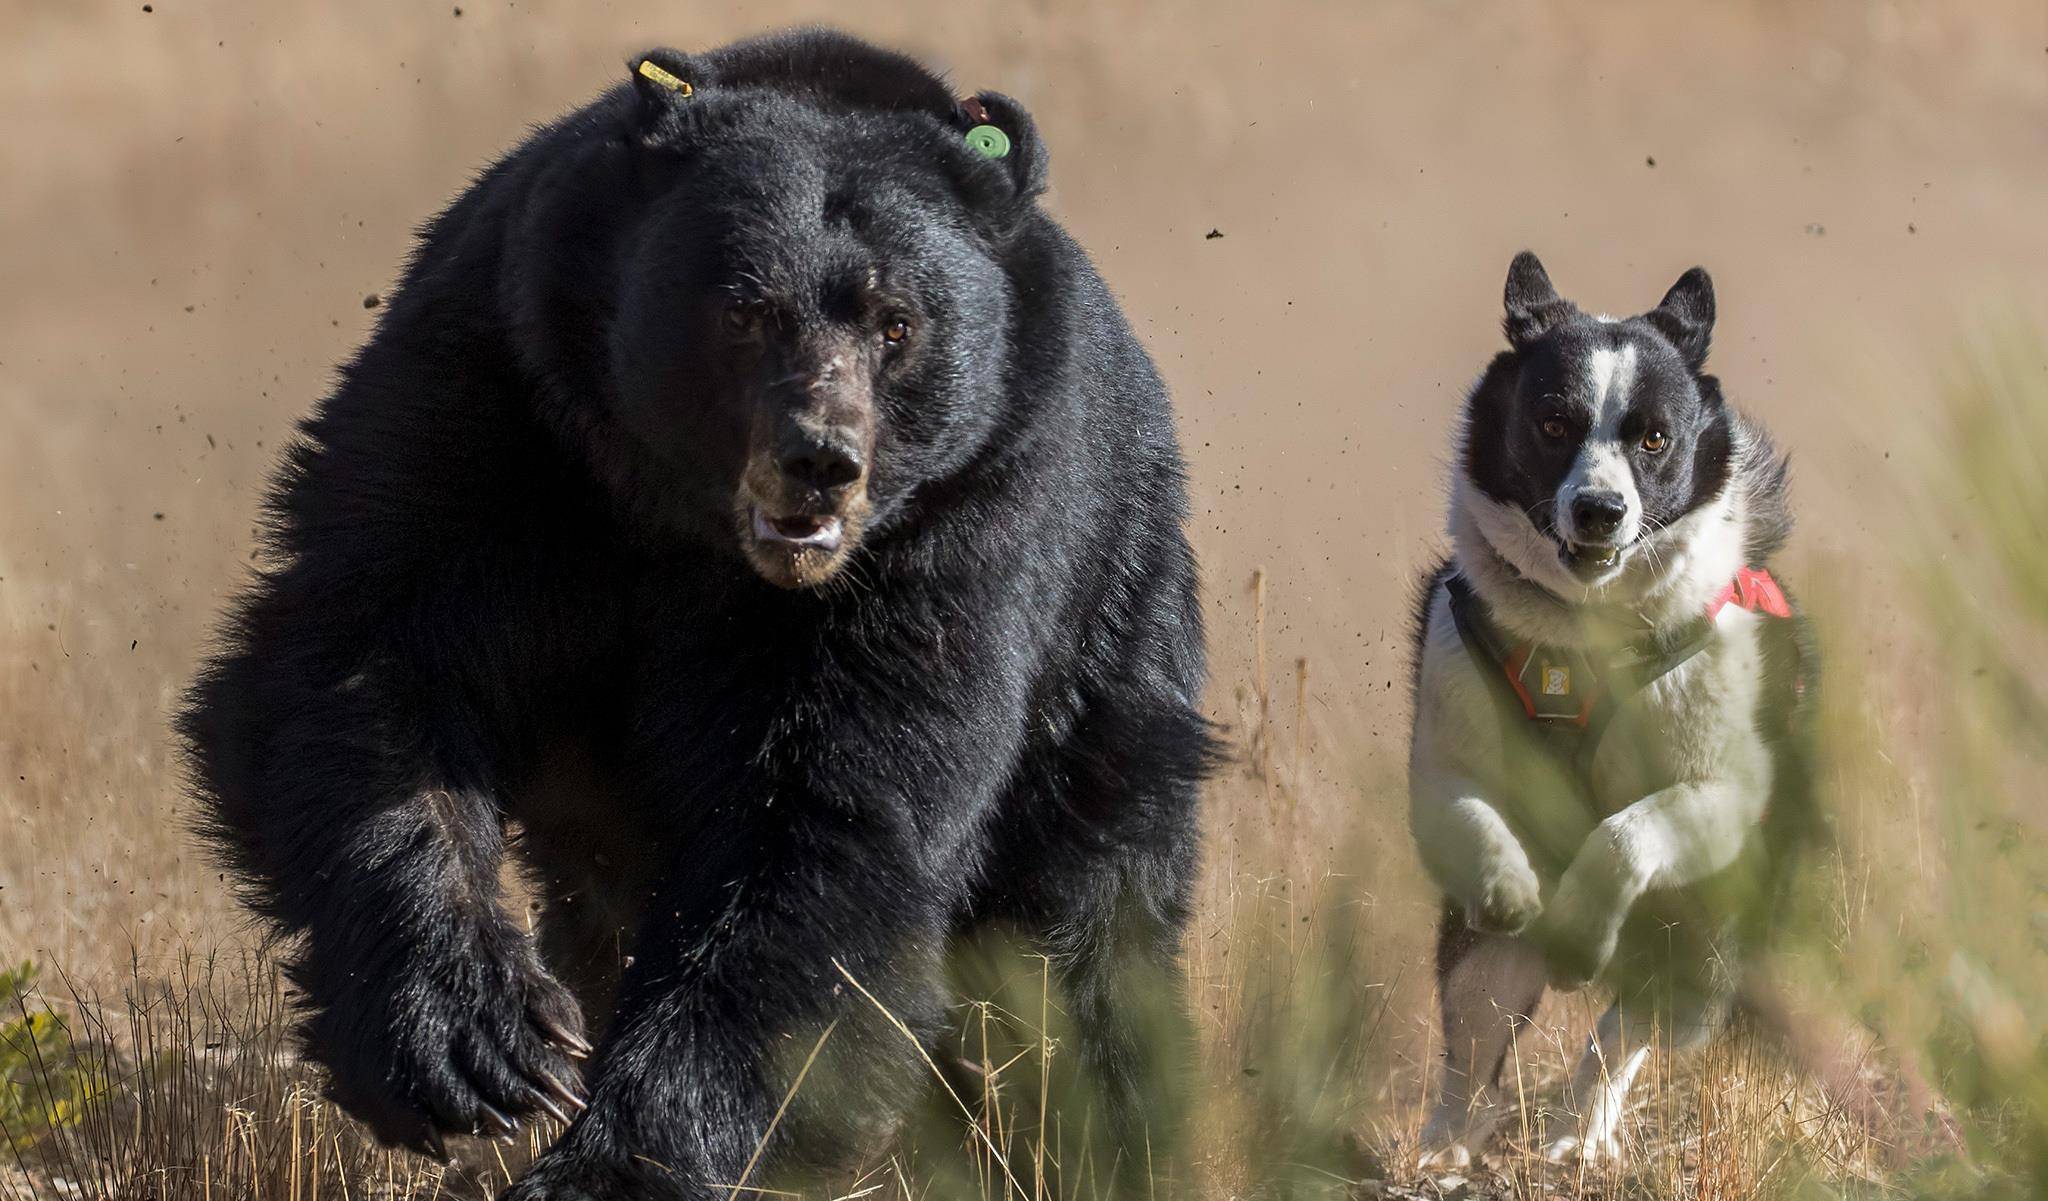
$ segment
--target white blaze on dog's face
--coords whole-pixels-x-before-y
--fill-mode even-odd
[[[1568,374],[1575,376],[1566,389],[1585,391],[1591,426],[1579,444],[1577,456],[1554,497],[1555,526],[1570,544],[1588,548],[1617,548],[1631,546],[1640,531],[1643,511],[1629,449],[1623,439],[1637,382],[1638,346],[1625,340],[1616,346],[1594,346]]]
[[[1557,295],[1536,257],[1524,253],[1512,265],[1506,292],[1508,351],[1497,357],[1469,399],[1462,469],[1480,498],[1477,524],[1495,549],[1524,576],[1565,595],[1598,590],[1625,574],[1633,563],[1654,554],[1659,533],[1722,494],[1731,470],[1732,421],[1713,378],[1702,373],[1713,317],[1712,284],[1699,268],[1681,277],[1656,310],[1624,321],[1590,316]]]

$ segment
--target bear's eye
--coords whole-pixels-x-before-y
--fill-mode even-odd
[[[724,319],[727,327],[737,333],[750,333],[756,331],[765,321],[767,314],[767,306],[764,302],[748,299],[736,299],[726,307]]]
[[[912,330],[908,321],[901,318],[891,320],[883,329],[883,337],[888,346],[895,347],[904,344],[910,337]]]
[[[1665,449],[1668,443],[1667,435],[1661,430],[1653,428],[1645,433],[1641,441],[1641,446],[1644,451],[1653,454],[1659,453]]]
[[[1569,426],[1562,416],[1554,413],[1543,417],[1539,427],[1545,436],[1552,439],[1562,439],[1569,433]]]

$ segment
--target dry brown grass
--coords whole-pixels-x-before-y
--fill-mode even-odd
[[[1344,873],[1294,874],[1315,736],[1281,724],[1279,707],[1253,684],[1243,699],[1251,723],[1234,731],[1244,752],[1212,790],[1211,805],[1241,817],[1215,834],[1202,914],[1187,951],[1200,1036],[1192,1153],[1155,1168],[1154,1197],[1545,1197],[1729,1198],[1901,1194],[1912,1158],[1944,1149],[1902,1116],[1910,1045],[1884,1048],[1846,1017],[1858,997],[1912,1005],[1936,1002],[1852,970],[1859,946],[1911,909],[1879,888],[1874,865],[1901,853],[1865,845],[1828,864],[1812,897],[1812,942],[1843,956],[1843,970],[1810,995],[1829,1054],[1862,1058],[1849,1067],[1864,1096],[1833,1095],[1750,1029],[1676,1063],[1658,1057],[1635,1092],[1630,1158],[1619,1169],[1556,1168],[1538,1156],[1544,1124],[1563,1113],[1563,1082],[1601,1002],[1588,994],[1556,999],[1517,1046],[1509,1070],[1523,1109],[1496,1152],[1471,1173],[1430,1177],[1410,1173],[1430,1038],[1428,1016],[1407,1003],[1402,974],[1423,967],[1385,959],[1385,907]],[[135,957],[118,992],[62,978],[44,995],[76,1034],[82,1070],[100,1092],[80,1122],[48,1135],[0,1175],[0,1197],[49,1199],[488,1196],[508,1181],[552,1132],[541,1128],[516,1149],[462,1145],[451,1168],[380,1150],[319,1096],[319,1080],[293,1054],[288,1000],[270,961],[252,951],[201,960],[188,951],[166,964]],[[1108,1195],[1111,1170],[1070,1150],[1086,1143],[1087,1099],[1055,1085],[1065,1042],[1046,963],[1014,947],[992,947],[974,979],[992,983],[962,1002],[951,1052],[979,1065],[981,1092],[961,1094],[934,1066],[931,1102],[913,1118],[902,1143],[855,1175],[792,1194],[820,1198],[1094,1198]],[[1900,839],[1909,824],[1895,820],[1907,785],[1883,767],[1868,768],[1869,716],[1855,707],[1835,715],[1856,758],[1836,762],[1835,794],[1870,798],[1843,816],[1849,839]],[[1300,683],[1288,716],[1298,723],[1311,711]],[[1358,786],[1369,795],[1400,787],[1392,776]]]

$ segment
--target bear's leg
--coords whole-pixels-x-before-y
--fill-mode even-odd
[[[600,1040],[609,1022],[627,953],[627,944],[637,924],[637,914],[595,879],[552,876],[544,882],[545,897],[539,927],[539,949],[550,971],[572,991],[585,1016],[589,1037]]]
[[[214,665],[196,686],[180,725],[192,745],[199,779],[213,803],[216,834],[231,849],[266,914],[299,939],[286,969],[306,996],[305,1044],[309,1056],[330,1070],[330,1095],[384,1141],[445,1156],[444,1134],[512,1134],[516,1120],[539,1111],[570,1112],[579,1103],[571,1057],[584,1049],[576,1003],[545,971],[530,938],[502,911],[497,883],[505,836],[496,799],[481,786],[491,759],[468,735],[481,720],[421,702],[427,688],[405,668],[419,657],[352,646],[346,655],[289,621],[275,603],[251,610],[242,651]]]
[[[1107,869],[1096,878],[1105,896],[1073,919],[1050,928],[1043,940],[1054,962],[1082,1071],[1079,1087],[1093,1114],[1062,1114],[1063,1124],[1105,1131],[1109,1138],[1095,1149],[1097,1178],[1114,1177],[1125,1196],[1148,1196],[1164,1190],[1157,1174],[1180,1162],[1195,1036],[1187,1005],[1185,975],[1178,956],[1182,923],[1174,916],[1179,904],[1149,894],[1144,883]]]
[[[581,742],[563,741],[546,749],[539,768],[512,801],[520,832],[515,844],[524,874],[541,904],[537,936],[542,956],[552,974],[572,991],[583,1011],[589,1038],[600,1039],[611,1014],[629,942],[637,930],[657,863],[652,849],[659,841],[616,802],[616,791],[591,749]]]
[[[1527,1024],[1546,988],[1547,969],[1537,948],[1517,937],[1473,931],[1455,908],[1445,911],[1440,930],[1437,958],[1443,1023],[1444,1057],[1439,1097],[1421,1133],[1422,1168],[1464,1168],[1481,1149],[1499,1122],[1502,1099],[1497,1085],[1519,1030]]]
[[[1180,951],[1199,870],[1199,786],[1214,750],[1205,723],[1175,697],[1152,695],[1101,704],[1076,729],[1076,741],[1043,760],[1044,776],[1025,775],[1016,811],[1034,816],[999,830],[975,906],[988,919],[1017,923],[1033,937],[1056,971],[1057,998],[1078,1071],[1054,1071],[1064,1094],[1054,1109],[1069,1146],[1059,1165],[1061,1192],[1114,1187],[1116,1196],[1149,1197],[1171,1192],[1170,1172],[1183,1163],[1195,1039]],[[1073,812],[1080,821],[1046,822],[1035,814]],[[1081,1130],[1090,1133],[1085,1151],[1072,1143]]]
[[[722,810],[658,884],[634,943],[609,1029],[592,1067],[590,1108],[506,1196],[520,1198],[723,1198],[744,1178],[750,1189],[783,1169],[811,1164],[840,1165],[877,1151],[894,1132],[906,1105],[930,1080],[919,1050],[933,1040],[944,1016],[941,953],[956,897],[933,873],[911,822],[884,812],[861,813],[795,801],[784,806],[738,805]]]

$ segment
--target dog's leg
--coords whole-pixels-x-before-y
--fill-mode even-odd
[[[1620,1157],[1619,1127],[1629,1088],[1649,1057],[1650,1047],[1633,1037],[1648,1035],[1642,1024],[1625,1020],[1618,1004],[1604,1012],[1573,1074],[1565,1103],[1576,1116],[1576,1130],[1552,1141],[1545,1150],[1545,1158],[1560,1163],[1575,1159],[1592,1162]]]
[[[1526,851],[1508,823],[1473,783],[1459,776],[1429,771],[1418,765],[1411,768],[1411,828],[1426,869],[1474,928],[1506,934],[1517,934],[1536,919],[1542,908],[1541,885]]]
[[[1622,926],[1633,906],[1647,891],[1691,886],[1732,866],[1760,821],[1769,793],[1770,765],[1753,741],[1728,748],[1728,761],[1714,778],[1677,784],[1654,793],[1607,818],[1583,844],[1551,895],[1535,934],[1544,944],[1551,963],[1550,982],[1561,989],[1574,989],[1598,977],[1616,950]]]
[[[1421,1135],[1424,1170],[1466,1167],[1493,1132],[1500,1116],[1499,1078],[1519,1030],[1526,1024],[1544,993],[1546,970],[1538,950],[1518,938],[1470,930],[1461,912],[1447,910],[1439,933],[1438,964],[1445,1049],[1439,1097]]]
[[[1721,1026],[1727,1008],[1725,996],[1682,1008],[1665,1029],[1649,1014],[1647,1006],[1631,1012],[1618,1003],[1604,1013],[1573,1074],[1566,1100],[1577,1116],[1576,1130],[1557,1138],[1545,1148],[1545,1157],[1552,1162],[1611,1162],[1622,1157],[1621,1127],[1630,1086],[1647,1062],[1655,1042],[1668,1053],[1686,1052],[1704,1046]]]

